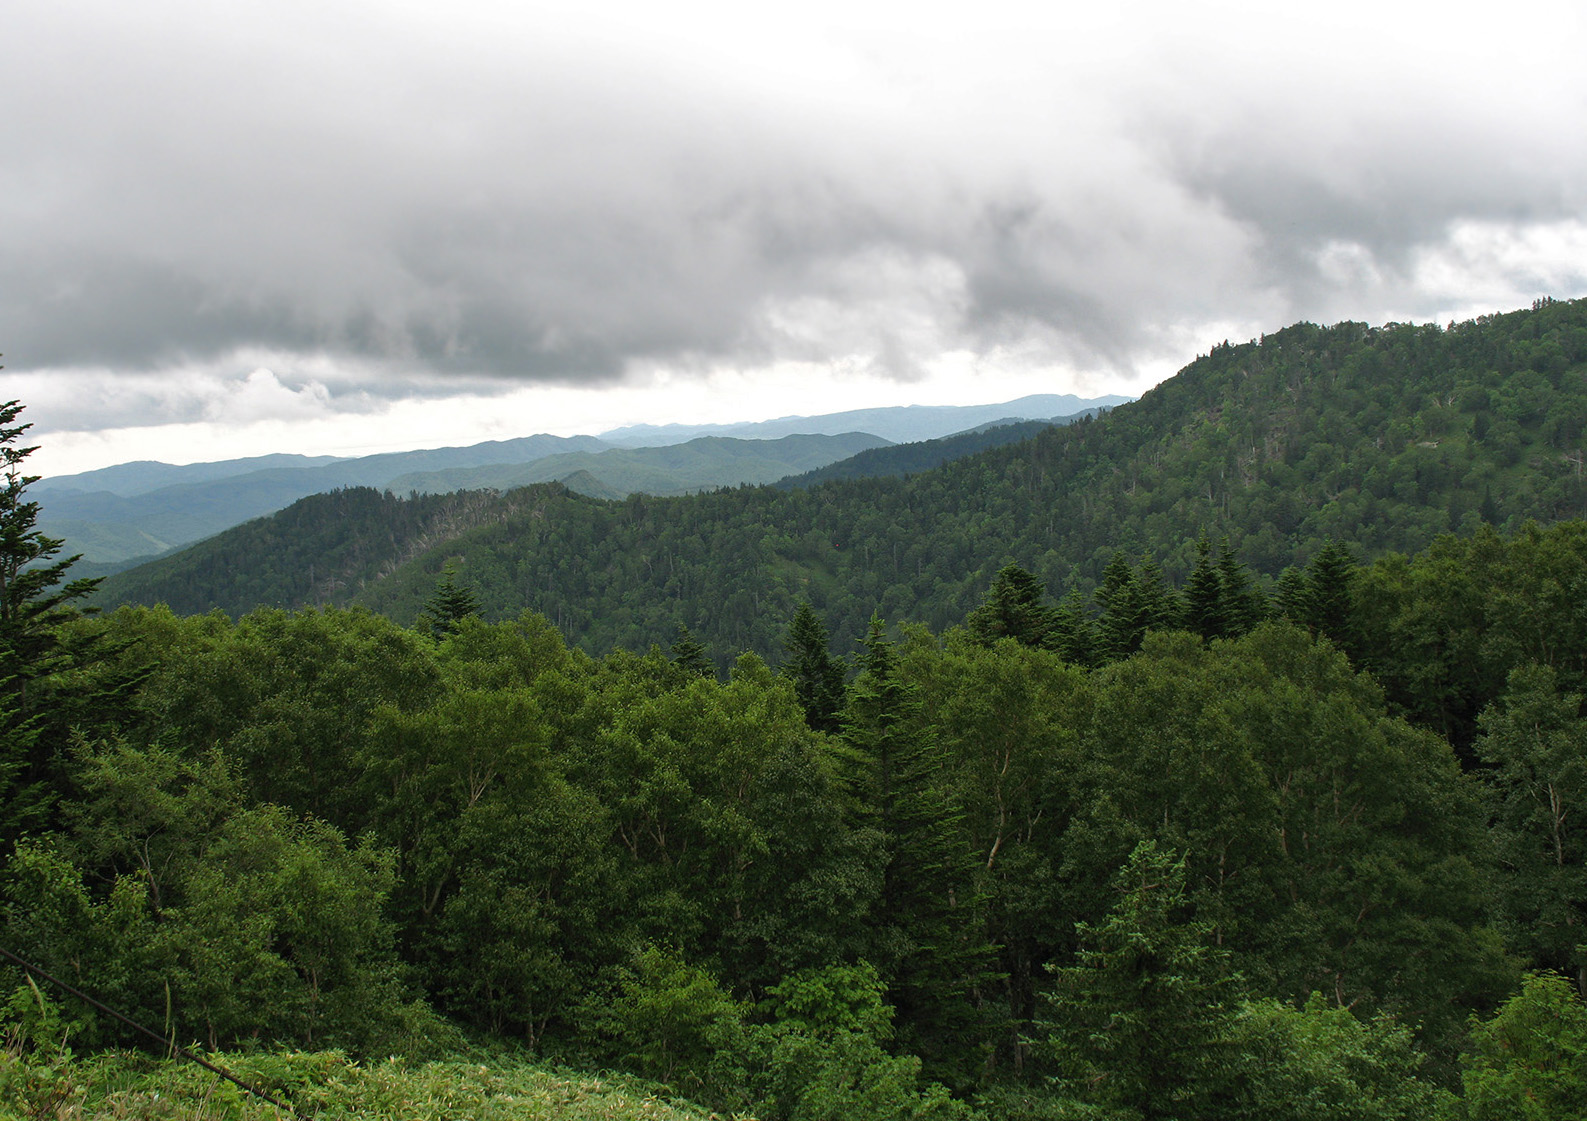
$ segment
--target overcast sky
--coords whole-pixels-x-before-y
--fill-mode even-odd
[[[1507,14],[1489,5],[1311,4],[1302,16],[1279,4],[1130,3],[1109,14],[1064,4],[796,4],[753,18],[757,4],[583,4],[578,17],[538,3],[7,1],[0,71],[0,398],[22,398],[48,475],[144,457],[179,462],[279,451],[348,454],[648,422],[745,420],[884,404],[992,402],[1034,392],[1139,393],[1223,339],[1246,339],[1298,320],[1443,321],[1587,294],[1587,43],[1580,3],[1533,3]]]

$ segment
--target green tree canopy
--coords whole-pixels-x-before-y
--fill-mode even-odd
[[[966,619],[966,627],[978,640],[988,645],[1002,638],[1011,638],[1027,646],[1046,647],[1055,641],[1056,620],[1053,609],[1045,603],[1046,589],[1035,575],[1015,564],[1008,564],[999,571],[985,601]]]
[[[474,591],[457,583],[454,563],[448,561],[431,597],[426,602],[421,618],[426,621],[432,633],[441,638],[456,633],[464,619],[480,614],[480,602]]]
[[[47,720],[48,695],[42,683],[78,662],[78,654],[63,635],[63,626],[80,615],[75,602],[90,594],[100,582],[96,579],[65,579],[77,556],[59,557],[64,541],[44,534],[36,526],[40,504],[27,498],[27,490],[40,477],[24,474],[23,465],[35,448],[19,443],[31,424],[17,422],[24,407],[14,399],[0,406],[0,844],[6,844],[25,830],[45,824],[62,778],[63,728],[48,736],[40,735]]]
[[[830,655],[828,631],[807,600],[801,600],[789,625],[783,644],[787,657],[781,672],[793,682],[795,694],[810,726],[819,731],[837,733],[841,727],[839,715],[844,705],[846,666],[842,659],[835,659]]]

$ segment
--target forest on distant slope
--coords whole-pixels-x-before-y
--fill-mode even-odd
[[[236,617],[256,606],[359,605],[411,622],[448,564],[477,595],[486,619],[509,619],[526,609],[544,614],[585,651],[644,650],[686,625],[728,661],[733,651],[776,652],[779,620],[807,598],[851,649],[873,610],[940,629],[964,617],[1001,566],[1013,561],[1034,572],[1055,595],[1095,588],[1116,552],[1152,557],[1172,582],[1190,574],[1198,537],[1229,538],[1237,556],[1270,582],[1335,539],[1361,559],[1424,549],[1441,533],[1546,523],[1587,513],[1583,431],[1587,423],[1587,299],[1447,325],[1298,324],[1251,342],[1217,347],[1141,398],[1097,417],[909,476],[847,480],[787,491],[751,486],[675,499],[591,500],[556,487],[404,500],[361,490],[321,496],[105,583],[100,603],[167,603],[183,613],[220,608]]]
[[[746,652],[723,679],[687,631],[648,653],[583,654],[540,615],[484,623],[466,589],[445,578],[414,628],[355,607],[180,616],[161,606],[9,626],[6,690],[0,931],[9,947],[186,1042],[228,1052],[299,1103],[351,1101],[364,1081],[317,1082],[341,1054],[251,1060],[262,1046],[439,1060],[490,1041],[512,1080],[523,1055],[591,1070],[615,1065],[715,1110],[769,1119],[1381,1119],[1570,1116],[1587,1097],[1587,959],[1577,933],[1587,918],[1587,719],[1587,621],[1561,605],[1587,603],[1587,521],[1500,535],[1488,527],[1363,566],[1330,544],[1267,595],[1231,550],[1202,539],[1184,585],[1170,586],[1155,563],[1115,554],[1092,596],[1053,602],[1032,572],[1006,564],[963,620],[941,632],[872,617],[852,666],[833,658],[826,625],[807,604],[783,621],[776,665]],[[136,1044],[123,1026],[3,969],[9,990],[0,1089],[65,1084],[61,1040],[83,1053]]]

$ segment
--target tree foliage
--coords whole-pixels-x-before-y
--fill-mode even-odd
[[[51,711],[50,680],[92,657],[93,636],[67,634],[67,625],[80,617],[77,601],[91,594],[100,581],[92,579],[65,579],[77,556],[59,557],[64,542],[37,529],[39,504],[27,497],[27,488],[40,479],[24,472],[24,463],[35,449],[19,443],[31,424],[17,422],[24,407],[15,400],[0,405],[0,845],[48,822],[53,799],[62,779],[61,752],[66,730],[61,714]]]
[[[547,489],[513,496],[521,521],[481,504],[459,572],[485,606],[436,636],[356,606],[181,616],[161,606],[49,622],[61,662],[27,686],[59,735],[45,785],[57,808],[0,870],[5,938],[132,1011],[207,1043],[327,1043],[366,1055],[456,1042],[441,1018],[548,1055],[639,1070],[729,1111],[776,1118],[895,1117],[1064,1117],[1456,1117],[1444,1089],[1461,1086],[1474,1117],[1574,1110],[1576,996],[1522,970],[1581,971],[1580,770],[1587,529],[1577,521],[1441,536],[1416,554],[1382,553],[1339,527],[1340,508],[1262,562],[1226,520],[1291,453],[1280,445],[1250,461],[1233,408],[1196,420],[1197,445],[1157,444],[1162,457],[1229,448],[1219,513],[1182,534],[1142,521],[1070,559],[1026,536],[1063,457],[1115,446],[1116,422],[903,481],[862,481],[867,505],[836,486],[777,495],[746,488],[674,507],[641,497],[610,506]],[[1460,350],[1443,332],[1313,330],[1213,355],[1195,375],[1221,391],[1282,375],[1302,404],[1328,388],[1370,395],[1369,351],[1428,363]],[[1428,426],[1493,414],[1480,440],[1552,421],[1476,382],[1425,407]],[[1138,470],[1141,493],[1109,491],[1130,517],[1175,482],[1121,458],[1088,478]],[[118,1029],[64,1003],[52,1022],[92,1046],[126,1043]],[[561,618],[505,609],[504,586],[545,589]],[[896,527],[937,532],[910,504],[953,512],[929,556]],[[959,605],[937,629],[881,620],[913,605]],[[698,619],[717,660],[687,631],[667,649],[659,620]],[[847,690],[826,625],[861,646]],[[1182,384],[1125,418],[1179,414],[1161,401],[1204,402]],[[1312,446],[1308,465],[1348,491],[1343,465]],[[594,573],[632,598],[583,599]],[[790,655],[779,671],[744,647],[769,643]],[[1340,419],[1317,415],[1319,433],[1352,449]],[[8,1008],[29,1007],[21,976],[7,971]],[[531,561],[505,548],[510,534],[531,537]],[[1253,572],[1284,569],[1270,598]],[[707,554],[746,580],[716,580]],[[987,543],[1015,529],[1019,552]],[[435,588],[439,554],[418,568]]]
[[[589,499],[551,484],[511,491],[398,500],[366,490],[317,497],[106,585],[109,602],[163,600],[184,611],[357,602],[406,622],[417,616],[447,558],[467,557],[459,572],[480,596],[483,618],[499,621],[537,610],[589,653],[667,643],[678,618],[686,618],[725,666],[734,650],[776,656],[785,621],[804,598],[843,642],[857,642],[873,609],[943,630],[976,608],[999,569],[1016,562],[1056,595],[1096,589],[1114,553],[1152,558],[1168,584],[1181,584],[1196,566],[1196,539],[1229,540],[1233,556],[1264,580],[1312,561],[1332,539],[1361,561],[1422,550],[1443,533],[1471,534],[1484,524],[1512,534],[1530,517],[1545,524],[1587,513],[1587,486],[1578,455],[1587,415],[1587,301],[1576,300],[1454,325],[1297,324],[1247,343],[1215,347],[1134,404],[902,478],[856,479],[785,491],[745,487],[679,498]]]

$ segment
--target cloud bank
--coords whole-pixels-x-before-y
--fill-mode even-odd
[[[797,19],[746,21],[732,9],[601,7],[574,21],[536,6],[359,4],[65,4],[18,0],[0,57],[0,351],[44,431],[375,413],[396,403],[519,392],[525,386],[610,388],[806,364],[843,377],[923,380],[949,356],[966,368],[1040,369],[1128,384],[1221,338],[1312,320],[1427,318],[1587,293],[1587,152],[1575,123],[1587,115],[1576,6],[1545,3],[1500,26],[1463,21],[1458,10],[1336,5],[1309,18],[1240,5],[1138,5],[1117,17],[994,5],[972,29],[922,7],[800,8]]]

